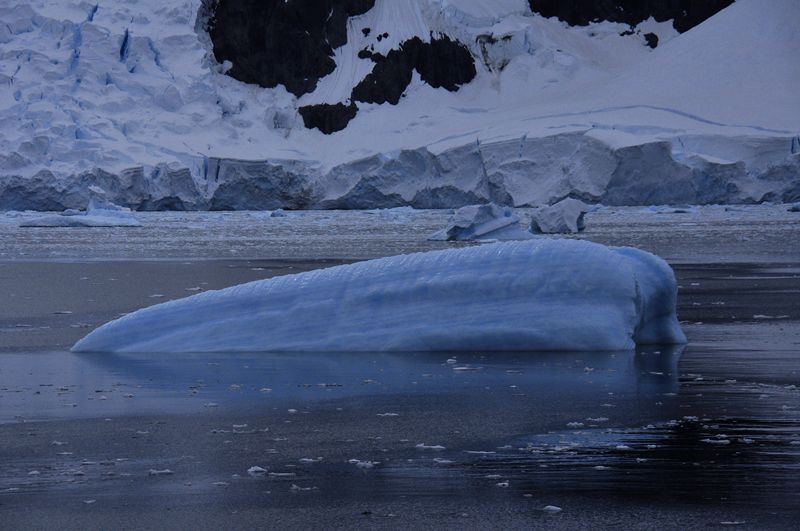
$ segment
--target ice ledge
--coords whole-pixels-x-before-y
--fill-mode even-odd
[[[184,165],[159,165],[153,168],[135,168],[112,174],[101,169],[60,177],[45,169],[28,177],[18,174],[19,154],[5,155],[6,171],[0,167],[0,210],[59,210],[85,207],[94,190],[100,189],[107,200],[138,210],[244,210],[301,209],[363,209],[408,206],[419,208],[453,208],[487,202],[513,207],[547,205],[568,197],[612,205],[693,204],[751,204],[765,201],[792,202],[800,200],[800,141],[795,137],[731,137],[687,135],[635,144],[615,142],[612,135],[590,131],[481,143],[470,143],[435,153],[424,147],[382,154],[342,164],[327,171],[313,162],[290,160],[251,161],[210,158],[187,158]]]

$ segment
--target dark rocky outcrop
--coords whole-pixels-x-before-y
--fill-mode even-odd
[[[555,17],[572,25],[586,25],[591,22],[600,20],[625,23],[634,26],[652,16],[659,22],[673,20],[674,29],[682,33],[701,23],[718,12],[732,4],[735,0],[529,0],[531,10],[546,17]]]
[[[649,47],[655,49],[658,45],[659,40],[657,35],[656,34],[651,32],[652,33],[648,33],[644,34],[644,37],[646,42]]]
[[[419,73],[423,81],[435,88],[444,88],[450,91],[457,91],[462,85],[471,81],[476,75],[474,60],[466,46],[459,42],[452,40],[447,35],[432,39],[429,44],[416,37],[402,43],[399,49],[390,51],[386,56],[380,54],[364,51],[365,55],[376,63],[372,71],[353,89],[351,97],[354,101],[397,104],[411,81],[414,69]]]
[[[348,105],[341,103],[335,104],[320,104],[304,106],[299,108],[299,112],[303,119],[304,125],[308,128],[318,128],[322,133],[328,134],[345,129],[349,122],[356,116],[358,109],[356,105],[352,103]]]
[[[319,79],[333,71],[336,65],[332,58],[333,50],[347,43],[347,18],[365,13],[375,5],[373,0],[263,0],[218,0],[207,25],[215,57],[220,63],[228,59],[233,65],[228,74],[241,81],[270,88],[281,85],[297,96],[313,91]]]

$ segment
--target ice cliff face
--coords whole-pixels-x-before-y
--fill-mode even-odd
[[[450,207],[489,201],[515,206],[553,203],[568,196],[614,204],[798,201],[799,111],[797,104],[800,7],[794,0],[731,1],[559,2],[516,0],[187,0],[169,5],[156,1],[86,3],[7,0],[0,10],[0,209],[77,209],[97,195],[135,209],[368,208],[385,206]]]

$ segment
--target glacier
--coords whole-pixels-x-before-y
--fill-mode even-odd
[[[676,318],[677,285],[671,268],[657,256],[632,248],[611,248],[598,244],[573,240],[541,239],[396,256],[262,280],[201,294],[139,310],[96,329],[73,346],[74,352],[208,352],[261,351],[293,352],[310,351],[544,351],[629,350],[637,344],[673,344],[687,341]]]
[[[137,210],[180,210],[390,208],[451,208],[490,202],[515,207],[549,205],[568,197],[609,205],[793,202],[800,200],[800,107],[795,103],[800,73],[795,51],[800,47],[800,4],[792,0],[740,0],[681,35],[668,23],[649,19],[632,28],[622,23],[598,22],[576,27],[531,13],[526,1],[376,0],[372,9],[348,19],[346,43],[333,50],[334,71],[320,79],[312,91],[298,97],[281,85],[268,89],[227,76],[235,64],[215,58],[207,30],[209,1],[191,0],[168,6],[158,1],[85,3],[7,0],[0,9],[0,210],[59,210],[86,207],[95,186],[110,201]],[[429,85],[416,71],[396,105],[357,102],[358,112],[344,130],[329,135],[304,126],[299,108],[344,103],[374,65],[358,52],[389,54],[411,38],[429,44],[433,36],[446,36],[464,44],[475,61],[476,78],[453,91]],[[642,32],[658,36],[657,49],[646,46]],[[377,42],[374,35],[384,30],[391,35]]]

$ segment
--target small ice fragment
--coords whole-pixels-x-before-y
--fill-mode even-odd
[[[160,469],[162,470],[154,469],[150,469],[147,475],[154,476],[171,475],[175,473],[172,470],[168,469]]]
[[[457,359],[453,358],[448,358],[446,361],[447,364],[455,364],[458,362]]]
[[[247,469],[247,471],[250,476],[256,477],[265,475],[267,472],[267,470],[259,466],[253,466]]]
[[[454,461],[446,459],[440,458],[435,458],[433,459],[434,463],[442,465],[446,464],[450,464],[454,463]]]
[[[559,506],[548,505],[543,508],[542,511],[548,514],[556,514],[562,512],[562,508],[558,507]]]
[[[83,500],[83,503],[89,505],[96,503],[96,500],[94,499],[86,499],[88,500]]]
[[[496,486],[502,488],[508,488],[509,486],[509,481],[502,481],[504,482],[500,482],[496,483]]]
[[[357,467],[363,469],[370,469],[374,467],[379,462],[368,461],[364,461],[356,459],[350,459],[347,463],[353,464]]]
[[[377,416],[380,417],[396,417],[400,415],[398,413],[394,413],[388,412],[386,413],[378,413]]]
[[[445,450],[445,447],[440,445],[427,445],[424,443],[420,443],[415,446],[415,447],[420,450],[429,450],[440,451]]]

